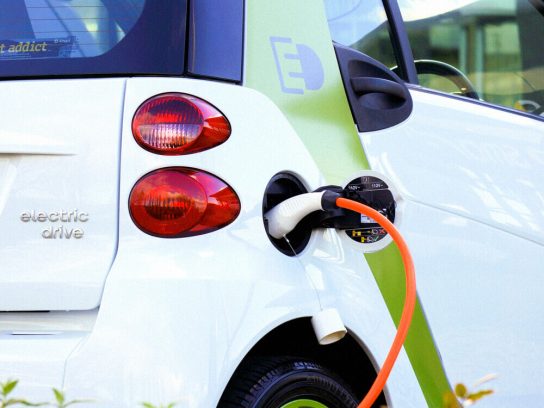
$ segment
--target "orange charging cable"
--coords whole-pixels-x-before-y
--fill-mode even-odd
[[[411,323],[414,310],[416,303],[416,284],[414,267],[412,259],[406,243],[397,229],[389,220],[377,211],[370,207],[352,200],[342,198],[338,198],[335,203],[338,207],[343,208],[357,212],[373,219],[391,236],[399,248],[405,269],[406,279],[406,288],[405,301],[397,332],[389,352],[382,367],[369,391],[362,401],[357,408],[370,408],[379,396],[383,389],[399,354],[406,338]]]

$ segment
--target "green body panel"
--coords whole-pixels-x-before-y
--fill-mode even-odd
[[[320,30],[311,23],[317,19],[322,24],[325,18],[322,9],[321,1],[257,0],[248,0],[247,5],[247,25],[245,85],[260,91],[270,97],[284,113],[305,144],[329,182],[340,184],[356,169],[369,168],[360,144],[347,102],[328,30]],[[298,43],[309,44],[322,60],[325,77],[324,87],[318,91],[307,91],[302,95],[283,93],[280,86],[274,55],[270,42],[270,36],[288,36]],[[338,146],[342,146],[345,151],[339,151]]]
[[[447,378],[435,344],[421,306],[419,299],[414,312],[412,323],[404,346],[424,394],[429,407],[438,408],[443,407],[443,395],[452,389]],[[371,254],[366,254],[365,256],[396,325],[399,323],[404,303],[406,286],[405,281],[405,273],[400,253],[396,245],[392,244],[381,251]]]
[[[247,0],[247,37],[245,59],[245,85],[266,94],[282,111],[308,149],[329,184],[341,184],[350,176],[361,170],[369,168],[349,107],[329,32],[322,0]],[[438,352],[420,305],[418,303],[405,348],[429,407],[441,408],[443,394],[451,389],[443,368]],[[311,48],[320,59],[324,75],[323,87],[316,90],[306,89],[301,93],[290,93],[283,91],[270,37],[278,37],[292,40],[292,44],[279,44],[286,47],[293,47],[297,44],[303,44]],[[366,258],[393,319],[398,324],[404,301],[405,282],[403,265],[397,248],[392,244],[383,250],[373,254],[367,254]],[[299,78],[288,77],[283,79],[288,87],[304,88],[304,81]],[[300,62],[296,60],[281,61],[286,71],[300,70]]]

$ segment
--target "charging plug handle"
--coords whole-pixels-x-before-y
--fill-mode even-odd
[[[281,239],[291,232],[299,223],[302,219],[312,214],[308,223],[310,228],[332,228],[344,230],[357,229],[364,226],[360,214],[338,207],[335,201],[339,198],[346,198],[366,205],[375,209],[390,220],[394,222],[395,212],[395,201],[392,194],[388,189],[374,190],[359,190],[355,191],[336,186],[324,186],[312,193],[301,194],[290,198],[275,206],[264,215],[266,229],[269,235],[276,239]]]
[[[336,208],[336,200],[340,195],[331,191],[322,191],[297,195],[286,200],[274,207],[264,215],[268,234],[274,238],[279,239],[285,236],[294,229],[301,220],[308,215],[314,212],[322,210],[328,211]]]
[[[367,190],[363,189],[353,190],[336,186],[324,186],[315,191],[327,191],[337,194],[337,197],[349,199],[368,206],[376,210],[393,222],[395,218],[396,203],[393,195],[389,189],[385,188],[377,190]],[[332,228],[344,230],[358,229],[367,226],[362,223],[360,214],[343,208],[339,208],[335,202],[330,204],[328,208],[323,212],[317,213],[312,221],[314,228]]]

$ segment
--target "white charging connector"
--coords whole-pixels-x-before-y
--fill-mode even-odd
[[[274,207],[264,215],[268,228],[268,232],[273,238],[280,239],[284,237],[295,228],[298,223],[307,215],[315,211],[323,210],[322,198],[325,192],[319,192],[315,193],[308,193],[295,196],[284,201]]]

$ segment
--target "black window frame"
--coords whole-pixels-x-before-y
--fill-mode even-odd
[[[188,76],[223,80],[241,84],[243,77],[244,39],[245,13],[245,0],[190,0],[189,11],[189,21],[186,52],[186,72]]]
[[[396,59],[398,64],[399,76],[409,83],[419,85],[416,68],[414,62],[414,58],[405,25],[398,4],[396,0],[382,0],[387,17],[390,30],[390,35]]]

